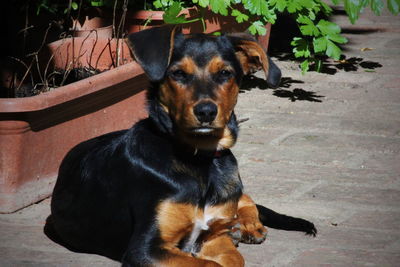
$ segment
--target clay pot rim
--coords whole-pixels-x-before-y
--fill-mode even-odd
[[[163,20],[164,11],[156,11],[142,10],[138,10],[140,11],[135,11],[131,16],[131,18],[137,19],[146,20],[150,18],[153,20]]]
[[[20,98],[8,98],[0,99],[0,113],[15,112],[23,112],[36,111],[48,108],[92,93],[109,87],[116,83],[122,82],[140,75],[144,74],[143,70],[137,62],[131,62],[126,64],[79,81],[75,82],[35,96]]]
[[[150,18],[150,16],[152,20],[163,20],[164,11],[156,11],[144,10],[140,10],[138,11],[134,11],[130,17],[134,19],[146,20]],[[188,7],[183,9],[180,14],[190,15],[190,11],[197,12],[198,8],[194,6],[192,7]]]
[[[74,37],[85,37],[91,33],[92,32],[98,32],[102,33],[102,35],[98,37],[106,38],[110,38],[112,37],[113,25],[109,25],[107,26],[101,27],[94,29],[75,29],[75,31],[72,27],[70,30],[72,33]]]

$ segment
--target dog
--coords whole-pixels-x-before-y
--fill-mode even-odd
[[[75,251],[100,254],[122,262],[122,266],[244,266],[244,259],[237,249],[237,242],[260,243],[265,240],[267,233],[266,225],[281,229],[303,231],[314,236],[317,230],[312,223],[303,219],[283,215],[257,204],[244,193],[236,159],[230,150],[237,140],[239,127],[234,111],[242,77],[257,70],[264,70],[268,84],[273,88],[279,85],[281,72],[256,41],[244,34],[215,36],[202,34],[184,35],[174,25],[149,29],[129,35],[127,41],[135,58],[145,71],[151,83],[147,96],[149,116],[136,124],[130,129],[109,133],[84,142],[73,148],[62,161],[51,201],[51,215],[47,223],[48,230],[58,242]]]

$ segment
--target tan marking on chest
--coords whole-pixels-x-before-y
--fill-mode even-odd
[[[233,218],[236,216],[238,203],[235,201],[230,201],[223,204],[214,206],[207,206],[206,205],[204,215],[205,213],[205,219],[208,221],[218,219],[226,219]]]
[[[183,203],[178,203],[171,201],[164,201],[157,207],[157,220],[160,232],[160,237],[164,242],[163,246],[169,248],[176,247],[183,238],[188,237],[188,246],[192,246],[202,231],[208,231],[213,223],[221,219],[234,220],[237,212],[237,202],[229,202],[215,206],[207,206],[203,209],[191,204]]]

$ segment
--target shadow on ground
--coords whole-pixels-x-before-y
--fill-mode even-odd
[[[381,68],[382,66],[380,63],[371,61],[365,61],[363,58],[357,57],[346,58],[346,56],[342,56],[342,57],[339,61],[335,61],[332,63],[324,63],[324,68],[322,72],[327,74],[331,74],[332,75],[336,73],[340,70],[347,72],[352,72],[358,71],[361,67],[364,71],[369,72],[374,72],[376,68]]]
[[[273,89],[273,95],[279,97],[284,98],[288,98],[291,102],[299,101],[322,102],[321,98],[325,96],[318,95],[312,91],[307,91],[300,88],[296,88],[292,90],[280,89]],[[252,90],[253,88],[257,88],[262,90],[269,89],[268,85],[264,79],[256,77],[252,75],[244,77],[240,91],[241,93]],[[295,80],[289,77],[283,77],[279,86],[279,88],[290,88],[294,84],[303,84],[304,82],[300,80]]]
[[[240,91],[242,93],[246,91],[249,91],[255,88],[262,89],[260,90],[273,89],[268,86],[268,85],[264,78],[260,78],[252,75],[248,75],[244,77],[241,84]],[[300,80],[295,80],[290,77],[282,77],[281,80],[279,87],[288,88],[292,86],[292,84],[303,84],[304,82]]]
[[[315,92],[311,91],[307,91],[300,88],[296,88],[291,91],[290,90],[278,89],[274,90],[273,95],[283,98],[287,98],[293,102],[298,101],[323,102],[318,98],[322,98],[325,96],[317,95]]]

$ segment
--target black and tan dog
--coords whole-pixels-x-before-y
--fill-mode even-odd
[[[129,35],[128,41],[135,57],[145,71],[153,85],[148,91],[148,103],[149,117],[141,121],[130,129],[111,133],[83,142],[70,151],[61,165],[51,204],[51,228],[57,239],[71,249],[104,255],[122,261],[123,266],[243,266],[245,262],[235,246],[235,241],[250,243],[261,243],[265,238],[267,232],[264,225],[290,230],[298,230],[315,235],[316,230],[313,224],[305,220],[279,214],[256,204],[243,191],[236,160],[229,149],[235,144],[238,133],[238,125],[234,112],[242,76],[254,70],[263,69],[271,86],[278,86],[281,73],[257,43],[245,36],[227,36],[215,37],[202,34],[187,36],[177,33],[174,27],[160,27]]]

